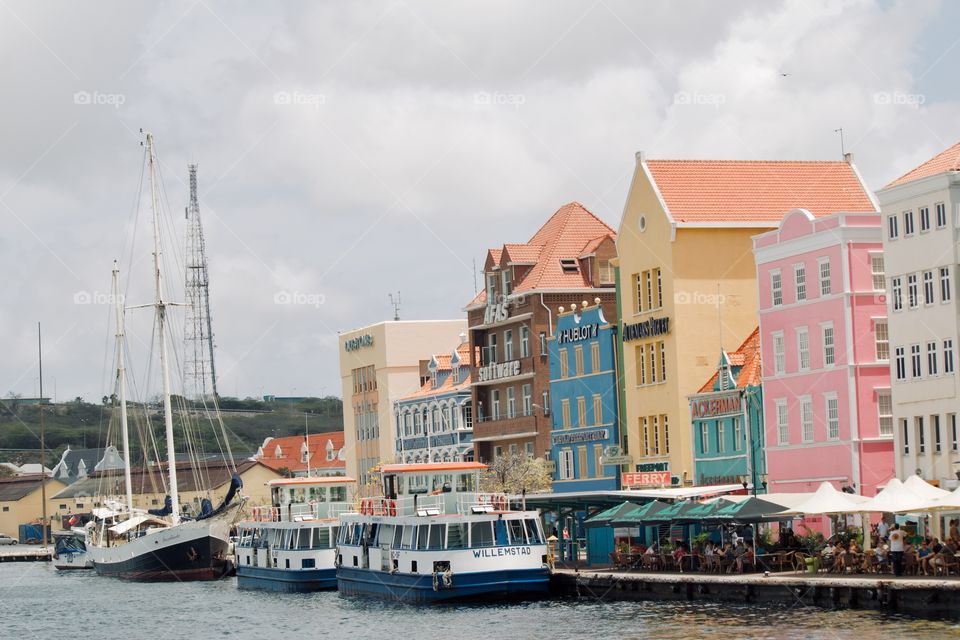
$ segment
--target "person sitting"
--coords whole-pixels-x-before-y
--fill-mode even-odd
[[[920,568],[924,576],[928,575],[935,574],[937,570],[938,560],[943,549],[943,546],[936,537],[923,545],[927,552],[921,556],[920,563]]]
[[[678,543],[673,553],[673,558],[678,567],[681,573],[683,570],[684,558],[688,555],[682,543]]]
[[[743,573],[744,565],[752,563],[754,561],[755,555],[753,544],[752,543],[738,547],[742,550],[737,554],[736,561],[736,568],[738,573]]]

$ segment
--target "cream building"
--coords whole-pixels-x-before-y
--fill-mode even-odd
[[[19,524],[40,523],[43,510],[41,497],[40,476],[36,475],[4,477],[0,478],[0,532],[15,538],[19,538]],[[51,520],[51,530],[60,530],[59,521],[53,518],[56,513],[52,496],[66,487],[64,484],[49,477],[46,482],[47,515]]]
[[[887,278],[887,298],[894,433],[894,453],[897,476],[902,479],[915,474],[945,488],[955,487],[960,469],[960,436],[957,423],[958,403],[957,352],[960,336],[960,309],[957,302],[958,232],[960,225],[960,142],[877,191],[883,214],[884,259]]]
[[[751,236],[773,229],[791,208],[806,208],[818,217],[838,211],[877,211],[877,206],[850,161],[827,161],[649,160],[639,153],[617,237],[618,257],[618,308],[620,316],[622,405],[621,429],[634,471],[651,472],[633,477],[670,478],[671,484],[693,484],[694,472],[690,412],[687,398],[714,374],[721,349],[733,349],[757,327],[757,287]]]
[[[344,408],[344,446],[347,476],[358,480],[361,486],[370,480],[370,470],[381,462],[393,462],[395,458],[396,434],[393,406],[395,401],[420,389],[422,385],[420,362],[433,354],[445,352],[451,344],[458,344],[467,327],[465,319],[425,321],[386,321],[341,333],[339,337],[340,371]]]

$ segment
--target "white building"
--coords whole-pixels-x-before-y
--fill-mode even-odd
[[[428,321],[388,321],[341,333],[339,337],[340,369],[344,410],[344,446],[347,476],[357,479],[362,485],[370,481],[370,469],[382,462],[394,462],[396,455],[396,434],[393,406],[396,401],[420,389],[424,381],[421,377],[420,360],[425,354],[442,353],[459,340],[459,334],[466,330],[466,320],[460,319]]]
[[[888,316],[896,471],[901,479],[916,474],[945,488],[956,487],[959,464],[957,413],[959,408],[956,365],[958,342],[957,268],[960,221],[960,142],[882,188],[878,193],[883,215],[885,268],[888,282]]]

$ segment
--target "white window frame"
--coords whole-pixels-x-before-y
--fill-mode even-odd
[[[887,216],[888,222],[888,239],[895,242],[899,237],[899,218],[898,214],[892,214]]]
[[[777,427],[777,437],[779,445],[789,445],[789,416],[787,402],[786,398],[780,398],[775,400]]]
[[[782,274],[779,269],[770,270],[771,284],[771,306],[775,307],[783,305]]]
[[[742,450],[741,446],[743,437],[743,428],[741,418],[737,416],[733,418],[733,429],[734,447],[734,451],[738,452]]]
[[[939,229],[945,228],[947,225],[947,217],[946,212],[945,203],[941,202],[934,205],[936,214],[936,228]]]
[[[530,335],[529,327],[525,325],[521,325],[520,330],[520,358],[526,358],[531,356],[529,335]]]
[[[891,304],[893,312],[902,312],[903,305],[902,276],[891,277],[891,297],[892,299]]]
[[[911,379],[917,379],[922,378],[922,362],[921,347],[919,343],[910,345],[910,367]]]
[[[524,383],[521,388],[523,416],[527,416],[532,415],[533,410],[532,407],[532,385],[529,383]]]
[[[927,375],[931,377],[935,377],[939,375],[939,368],[938,345],[937,341],[929,341],[926,343],[927,363]]]
[[[725,418],[720,418],[716,421],[717,425],[717,453],[726,453],[725,430]]]
[[[786,373],[785,356],[785,343],[783,331],[776,331],[771,334],[772,338],[774,362],[774,371],[775,375],[783,375]]]
[[[558,470],[560,480],[569,480],[574,478],[574,458],[572,448],[564,448],[559,451]]]
[[[954,358],[953,339],[943,339],[943,368],[944,374],[953,374],[955,367]]]
[[[871,265],[872,284],[874,292],[883,292],[886,290],[885,269],[885,263],[883,254],[878,252],[870,253]]]
[[[839,418],[839,400],[836,392],[824,393],[824,399],[825,415],[827,427],[827,440],[839,440],[840,436],[839,429],[840,425]]]
[[[952,285],[951,270],[949,266],[939,268],[940,291],[941,301],[943,303],[949,303],[952,299]]]
[[[491,390],[492,410],[492,419],[497,421],[500,417],[500,395],[498,389]]]
[[[917,273],[908,274],[907,279],[908,308],[915,309],[919,307],[919,279]]]
[[[821,334],[823,353],[823,366],[826,368],[831,368],[835,366],[836,362],[836,336],[832,322],[821,323]]]
[[[877,390],[878,435],[885,437],[892,437],[894,433],[893,411],[892,402],[892,396],[889,390]]]
[[[931,227],[930,210],[928,206],[918,207],[918,212],[920,223],[920,233],[925,233],[930,231]]]
[[[799,401],[802,443],[811,443],[815,441],[814,424],[814,416],[812,400],[810,396],[800,396]]]
[[[895,379],[898,381],[903,381],[907,379],[907,372],[905,348],[901,346],[895,347]]]
[[[804,263],[798,263],[794,265],[795,300],[797,302],[801,302],[807,300],[807,290],[806,271]]]
[[[923,292],[924,306],[932,306],[935,302],[935,294],[934,273],[931,269],[923,272]]]
[[[808,327],[796,327],[797,358],[798,370],[802,372],[810,370],[810,351],[809,334]]]
[[[913,210],[907,210],[903,212],[904,222],[904,237],[909,237],[915,235],[915,228],[914,221]]]
[[[504,329],[504,361],[508,362],[513,360],[513,329]]]
[[[507,389],[507,418],[512,418],[516,417],[516,395],[514,386],[508,386]]]
[[[831,266],[829,256],[818,259],[819,293],[820,297],[831,295],[832,291],[831,272]]]
[[[704,454],[709,454],[709,421],[701,421],[700,437],[701,453]]]
[[[890,358],[889,335],[889,327],[887,318],[874,318],[873,323],[875,350],[875,357],[877,362],[888,362]]]

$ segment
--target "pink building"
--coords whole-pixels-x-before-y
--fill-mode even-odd
[[[876,213],[837,213],[817,219],[805,209],[794,209],[787,213],[776,230],[753,237],[758,280],[767,466],[769,492],[812,492],[824,480],[869,496],[894,475],[893,428],[889,367],[889,353],[880,214]]]

